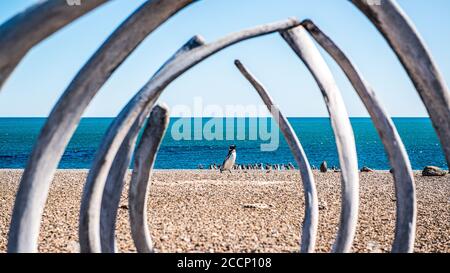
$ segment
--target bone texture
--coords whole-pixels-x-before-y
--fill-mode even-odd
[[[157,152],[169,123],[169,116],[167,107],[163,105],[156,105],[153,109],[148,122],[136,151],[134,159],[134,166],[131,179],[128,198],[129,198],[129,212],[131,232],[134,243],[138,252],[145,253],[149,253],[153,252],[152,242],[149,230],[147,224],[147,208],[149,189],[149,181],[153,167]]]
[[[347,112],[340,92],[328,67],[314,43],[303,26],[300,26],[281,32],[281,35],[309,69],[316,81],[323,95],[329,114],[336,141],[340,164],[342,171],[342,207],[339,227],[337,237],[333,249],[334,252],[349,252],[353,241],[357,223],[358,216],[359,196],[359,179],[356,149],[353,132]]]

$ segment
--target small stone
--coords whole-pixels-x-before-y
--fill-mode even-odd
[[[374,172],[374,170],[366,166],[365,166],[359,171],[364,172]]]
[[[243,207],[244,208],[263,209],[269,209],[270,207],[269,205],[261,203],[255,203],[253,204],[244,204]]]
[[[326,210],[327,206],[327,203],[325,202],[320,202],[319,205],[319,210]]]
[[[80,246],[78,242],[76,241],[72,241],[70,242],[69,242],[67,246],[69,251],[69,252],[74,253],[79,253],[80,251]]]
[[[438,167],[432,166],[426,166],[422,172],[422,175],[425,176],[444,176],[448,173],[447,172],[443,170]]]
[[[371,241],[370,240],[367,244],[367,245],[366,249],[371,253],[380,253],[382,252],[380,248],[380,246],[377,242]]]

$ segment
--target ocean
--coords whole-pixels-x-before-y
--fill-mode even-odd
[[[228,151],[228,146],[234,143],[237,147],[237,163],[242,164],[256,163],[285,164],[292,162],[295,166],[295,161],[283,137],[277,127],[270,126],[270,118],[235,118],[223,120],[223,130],[218,126],[210,128],[207,124],[211,123],[211,119],[206,118],[194,120],[189,118],[185,119],[172,118],[155,163],[155,169],[196,169],[201,165],[206,168],[212,163],[221,164]],[[448,169],[442,150],[429,118],[394,118],[394,122],[405,145],[410,158],[413,169],[420,170],[425,166],[432,165]],[[0,118],[0,168],[24,168],[35,141],[46,118]],[[329,166],[339,166],[338,157],[333,134],[328,118],[289,118],[290,123],[298,135],[308,157],[311,165],[319,166],[322,161],[327,161]],[[108,126],[112,122],[112,118],[83,118],[59,164],[60,169],[86,169],[90,167],[96,151]],[[351,118],[356,141],[359,167],[365,166],[380,170],[386,170],[390,168],[384,149],[373,125],[369,118]],[[266,151],[261,151],[261,144],[270,142],[267,135],[260,135],[258,131],[265,123],[269,132],[273,128],[272,140],[279,136],[279,144]],[[201,135],[206,129],[211,129],[212,135]],[[184,138],[180,140],[180,135],[172,132],[184,132]],[[178,127],[181,123],[187,125],[183,127]],[[229,123],[233,127],[226,127]],[[199,140],[194,138],[201,136]]]

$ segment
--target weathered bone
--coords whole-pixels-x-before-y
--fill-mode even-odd
[[[0,26],[0,89],[14,69],[31,48],[46,38],[73,21],[108,1],[106,0],[90,0],[75,8],[69,6],[65,0],[46,0],[35,4],[24,11],[16,15]]]
[[[317,83],[323,95],[329,114],[336,141],[340,164],[342,171],[342,206],[340,220],[340,224],[336,240],[332,250],[335,252],[349,252],[353,241],[358,217],[359,195],[359,180],[356,147],[353,132],[344,102],[332,74],[317,48],[303,26],[297,27],[281,32],[282,36],[294,51],[302,60],[311,72]]]
[[[393,122],[377,98],[373,90],[363,78],[356,67],[329,37],[327,37],[311,20],[306,20],[301,23],[312,36],[330,55],[342,69],[357,92],[369,113],[381,139],[393,170],[393,174],[396,186],[397,206],[397,213],[395,237],[393,247],[394,252],[412,252],[414,244],[416,221],[416,203],[414,179],[410,162],[406,150]]]
[[[123,142],[113,162],[105,185],[105,189],[102,196],[101,213],[101,221],[102,251],[106,253],[112,253],[116,252],[115,245],[115,231],[118,209],[127,171],[130,164],[132,155],[139,132],[142,127],[149,112],[146,108],[137,119],[131,128]]]
[[[249,81],[256,90],[268,109],[276,120],[280,129],[284,136],[299,167],[304,188],[305,202],[305,215],[302,233],[301,252],[314,252],[318,221],[318,200],[317,193],[311,168],[309,162],[301,144],[295,132],[286,117],[283,115],[261,83],[247,70],[239,60],[235,60],[235,64],[244,77]]]
[[[115,252],[114,227],[102,223],[107,222],[111,222],[115,223],[115,219],[110,219],[108,220],[104,217],[108,218],[108,214],[104,215],[105,210],[102,210],[100,216],[101,225],[100,226],[100,241],[102,248],[102,252]],[[82,229],[81,227],[88,227],[90,222],[83,220],[87,218],[82,218],[83,214],[80,213],[80,231],[79,229],[81,250],[84,252],[90,252],[87,244],[81,243],[85,241],[80,238],[91,238],[87,229]],[[196,36],[184,45],[181,49],[177,51],[171,59],[169,59],[168,64],[174,58],[183,52],[188,51],[203,44],[204,44],[202,39]],[[139,120],[142,116],[145,111],[145,117],[148,113],[149,109],[151,109],[156,100],[152,100],[148,105],[142,109],[138,116],[138,119],[134,119],[132,120],[133,125],[138,124],[139,131],[142,126],[144,120]],[[115,195],[114,199],[120,199],[121,192],[113,188],[116,185],[110,184],[111,189],[110,187],[109,191]],[[129,131],[123,130],[114,134],[127,134],[127,136],[132,129],[132,127]],[[114,210],[118,207],[114,204],[109,204],[108,210]],[[82,209],[84,200],[88,200],[87,193],[85,192],[83,196],[82,203]],[[89,182],[89,176],[97,177],[97,174],[93,173],[91,168],[88,178]],[[102,200],[105,193],[103,190],[103,196],[99,199]],[[86,224],[82,225],[83,221],[87,222]],[[105,234],[109,234],[109,236],[105,236]],[[98,202],[98,199],[93,200]],[[164,67],[167,63],[162,66]],[[93,203],[96,205],[98,203]],[[114,156],[117,157],[117,154]],[[85,188],[86,190],[87,184]]]
[[[450,92],[439,70],[423,40],[412,22],[398,4],[393,0],[380,0],[380,5],[372,5],[365,0],[351,0],[351,2],[361,10],[373,23],[385,38],[401,62],[415,86],[427,110],[444,150],[448,166],[450,166]],[[401,251],[398,249],[393,249],[393,251]]]
[[[147,207],[149,191],[149,181],[153,167],[157,152],[169,123],[169,117],[168,108],[163,105],[156,105],[153,109],[135,153],[134,160],[134,166],[131,179],[128,198],[131,232],[137,251],[143,253],[149,253],[153,252],[152,242],[147,222]]]
[[[102,85],[106,82],[113,72],[141,42],[147,36],[155,29],[178,11],[192,2],[192,0],[157,0],[146,2],[123,23],[115,31],[80,71],[76,77],[71,83],[51,112],[39,136],[24,172],[16,198],[10,229],[8,245],[8,252],[36,252],[41,217],[48,194],[48,190],[59,161],[85,110]]]
[[[100,222],[99,218],[100,210],[101,195],[104,189],[105,181],[113,160],[126,134],[137,117],[142,110],[153,105],[163,91],[166,86],[190,68],[208,57],[222,49],[240,41],[275,32],[293,27],[299,25],[299,21],[292,19],[264,25],[231,34],[213,43],[199,46],[185,52],[177,52],[175,56],[160,69],[152,78],[129,102],[114,121],[108,130],[96,155],[85,186],[80,214],[80,224],[79,228],[80,238],[80,244],[82,252],[101,252],[100,239]],[[199,41],[197,37],[190,41]]]

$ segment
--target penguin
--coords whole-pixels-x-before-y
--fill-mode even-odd
[[[231,169],[234,165],[236,160],[236,147],[235,145],[231,145],[229,148],[228,154],[223,163],[221,167],[220,166],[220,170],[221,174],[224,170],[228,170],[231,174]]]

